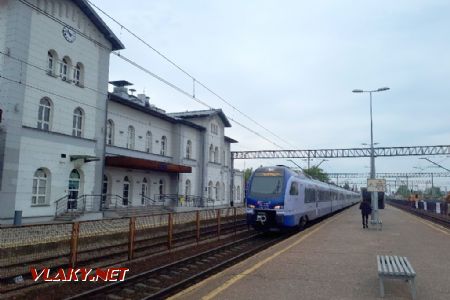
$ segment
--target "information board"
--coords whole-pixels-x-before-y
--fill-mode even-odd
[[[370,192],[385,192],[385,189],[386,183],[385,179],[368,179],[367,182],[367,191]]]

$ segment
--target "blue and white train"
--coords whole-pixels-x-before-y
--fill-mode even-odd
[[[285,166],[275,166],[273,167],[262,167],[255,170],[250,178],[246,198],[247,207],[246,211],[248,224],[259,230],[266,230],[286,228],[302,228],[310,221],[342,209],[360,201],[361,197],[360,193],[349,191],[333,185],[311,179],[301,173],[297,173]]]

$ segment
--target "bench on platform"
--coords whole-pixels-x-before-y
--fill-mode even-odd
[[[381,297],[384,297],[384,287],[383,280],[384,278],[397,279],[402,279],[409,282],[410,287],[413,300],[416,298],[415,279],[416,274],[414,270],[406,257],[396,256],[389,256],[377,255],[378,275],[379,276],[380,290]]]

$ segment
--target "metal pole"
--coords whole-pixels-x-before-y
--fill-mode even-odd
[[[374,155],[373,134],[373,128],[372,107],[372,91],[369,92],[370,96],[370,118],[371,138],[371,159],[370,163],[371,167],[371,172],[370,176],[371,180],[376,178],[375,173],[375,159]],[[371,201],[373,212],[371,215],[371,221],[378,220],[378,201],[377,192],[372,192],[371,197]]]
[[[431,198],[433,198],[434,192],[434,177],[432,172],[431,174]]]

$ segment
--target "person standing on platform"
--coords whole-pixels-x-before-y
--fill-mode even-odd
[[[368,200],[363,200],[360,205],[359,208],[361,210],[362,218],[363,228],[368,228],[368,217],[370,213],[371,215],[372,210],[371,205]]]

